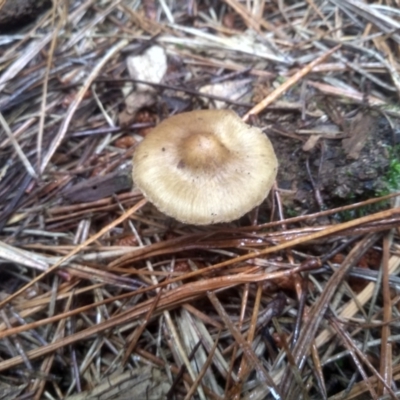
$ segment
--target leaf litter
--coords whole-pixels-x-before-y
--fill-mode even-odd
[[[400,130],[398,52],[400,17],[394,1],[271,2],[226,0],[222,2],[168,1],[52,1],[27,20],[7,0],[0,2],[6,23],[0,26],[0,236],[0,391],[2,398],[97,399],[147,398],[186,399],[322,399],[398,398],[399,388],[398,317],[400,256],[398,238],[400,214],[396,192],[380,198]],[[258,209],[234,223],[203,227],[186,226],[164,216],[144,200],[130,182],[131,159],[136,146],[153,126],[170,115],[199,108],[232,108],[249,123],[262,127],[272,141],[281,164],[274,193]]]

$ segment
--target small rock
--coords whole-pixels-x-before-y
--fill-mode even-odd
[[[141,55],[129,56],[127,59],[127,67],[131,78],[157,84],[161,82],[167,70],[167,58],[164,49],[159,46],[152,46]],[[138,83],[137,88],[138,91],[155,91],[156,89],[149,85]]]

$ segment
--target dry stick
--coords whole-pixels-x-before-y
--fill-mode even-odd
[[[66,318],[104,304],[107,304],[115,300],[121,300],[127,297],[151,291],[161,287],[166,286],[172,283],[194,277],[202,274],[206,274],[221,268],[243,261],[280,251],[312,240],[319,239],[344,230],[366,223],[390,217],[400,213],[400,208],[396,208],[377,213],[340,224],[331,227],[311,234],[304,237],[300,237],[260,251],[241,256],[195,271],[189,273],[160,283],[146,288],[137,290],[134,294],[130,293],[124,294],[89,305],[84,306],[69,313],[57,315],[37,321],[33,323],[11,329],[11,333],[6,332],[0,332],[0,339],[4,337],[22,332],[26,330],[33,329],[48,323],[52,323],[62,318]],[[240,283],[261,281],[267,279],[262,275],[259,280],[254,277],[245,280],[245,274],[238,275],[226,277],[224,285],[230,284],[235,285]],[[292,273],[302,270],[294,267],[292,270],[278,273],[267,274],[271,279],[285,275],[287,273]],[[327,339],[328,333],[323,332],[317,339],[317,345],[320,346],[323,341]],[[0,303],[0,307],[4,306],[9,300],[9,297]],[[90,243],[98,238],[102,233],[99,234],[94,237],[89,239]],[[13,298],[26,289],[24,287],[17,293],[11,296]],[[86,245],[86,242],[79,246],[78,251]],[[65,259],[61,259],[57,264],[58,267]],[[130,208],[129,215],[134,212]],[[63,258],[70,257],[70,253]],[[73,252],[71,256],[77,253]],[[104,230],[111,226],[107,226]],[[42,275],[34,281],[39,279]]]
[[[391,382],[387,383],[384,379],[374,367],[365,354],[355,345],[353,340],[348,332],[346,332],[336,319],[332,319],[332,324],[336,330],[341,333],[341,338],[350,352],[356,354],[363,362],[375,376],[378,382],[382,384],[387,392],[391,399],[394,400],[398,399],[394,391],[390,386]],[[363,379],[366,383],[367,387],[369,386],[370,380],[366,377]],[[383,397],[379,397],[380,399]]]
[[[144,359],[162,368],[166,368],[167,363],[172,373],[176,375],[180,374],[187,383],[192,384],[193,382],[188,373],[180,373],[181,369],[175,365],[161,359],[157,357],[153,354],[139,347],[136,351],[137,354]],[[224,400],[222,397],[217,395],[210,389],[206,386],[204,386],[204,392],[208,395],[210,400],[212,399],[219,400]],[[168,400],[169,400],[168,392],[165,397]]]
[[[261,362],[256,355],[250,344],[245,340],[241,333],[235,325],[231,320],[220,302],[214,292],[208,291],[207,295],[210,301],[232,335],[241,348],[246,357],[248,361],[256,370],[263,382],[269,389],[272,395],[276,399],[282,399],[282,398],[276,385],[272,378],[266,370]]]
[[[25,168],[29,175],[33,177],[33,178],[37,178],[36,172],[35,171],[29,160],[23,151],[15,137],[13,135],[6,121],[1,113],[0,114],[0,125],[6,133],[20,160],[25,167]]]
[[[343,89],[339,87],[337,87],[327,84],[312,81],[308,81],[307,85],[315,88],[322,92],[322,93],[354,100],[357,102],[365,104],[365,102],[371,106],[382,106],[386,104],[385,101],[372,95],[366,96],[362,93],[356,90]]]
[[[23,347],[20,342],[19,337],[15,336],[12,342],[14,343],[11,343],[8,339],[5,343],[5,345],[10,348],[11,353],[15,352],[11,349],[11,347],[15,347],[16,351],[19,353],[21,358],[25,365],[26,370],[32,372],[34,371],[33,367],[30,362],[29,358],[26,354]],[[4,310],[0,310],[0,316],[1,318],[4,322],[7,327],[7,328],[11,328],[11,324]]]
[[[12,64],[10,64],[6,71],[4,71],[0,77],[0,92],[4,92],[6,86],[12,79],[16,77],[21,70],[31,61],[33,57],[37,55],[48,43],[51,40],[52,34],[43,37],[25,48],[21,55],[18,56]]]
[[[385,201],[400,196],[400,193],[393,193],[388,195],[377,198],[373,198],[360,202],[345,206],[338,207],[331,209],[327,210],[299,216],[295,217],[287,218],[285,220],[281,220],[260,224],[256,226],[251,226],[241,227],[237,229],[240,231],[251,231],[271,228],[276,226],[287,225],[295,223],[314,219],[338,213],[360,207]]]
[[[145,304],[141,305],[138,310],[128,310],[97,325],[92,326],[81,331],[71,335],[64,339],[27,352],[27,356],[32,360],[79,341],[84,340],[96,334],[116,327],[132,321],[146,312],[151,305],[152,301],[146,301]],[[173,306],[194,300],[204,293],[210,290],[210,286],[205,282],[201,291],[193,287],[193,284],[188,284],[189,288],[184,291],[183,296],[176,293],[172,293],[172,299],[167,298],[170,293],[165,292],[165,298],[160,301],[160,311],[167,309]],[[83,312],[87,310],[115,299],[111,298],[88,306],[82,307],[71,312],[66,312],[54,316],[50,319],[44,319],[32,324],[29,324],[6,331],[0,336],[5,337],[40,326]],[[20,355],[16,357],[0,362],[0,372],[20,364],[24,361]],[[255,282],[268,279],[272,279],[276,276],[273,274],[264,274],[264,276],[257,275],[252,277],[248,277],[248,281],[253,281]],[[230,281],[228,286],[225,284],[217,286],[211,284],[211,290],[233,287]],[[239,277],[236,284],[240,284],[245,282],[243,277]],[[133,297],[137,292],[128,294]],[[185,296],[188,291],[191,294]]]
[[[313,342],[310,351],[311,352],[312,362],[315,368],[314,372],[317,383],[320,387],[321,394],[322,394],[324,399],[328,397],[327,394],[327,390],[324,376],[323,369],[317,346],[316,345],[314,340]]]
[[[50,33],[28,45],[16,58],[14,62],[10,64],[5,72],[0,75],[0,92],[3,92],[8,83],[13,80],[34,57],[41,52],[44,47],[48,44],[53,36],[52,30]],[[87,1],[74,9],[75,10],[68,15],[68,22],[73,24],[79,14],[90,7],[97,0],[87,0]],[[11,47],[8,51],[8,56],[16,54],[16,49],[23,43],[31,40],[38,26],[37,26],[26,34],[24,39],[15,46]],[[44,18],[40,21],[44,21]]]
[[[37,170],[40,171],[40,164],[42,151],[43,139],[43,135],[46,113],[47,98],[49,77],[54,54],[57,42],[58,34],[60,30],[63,23],[63,18],[60,18],[53,32],[53,36],[48,54],[47,64],[45,70],[45,74],[43,80],[43,89],[39,122],[37,137]],[[52,15],[51,20],[52,26],[53,28],[56,16],[56,12],[58,4],[54,0],[52,10]]]
[[[301,244],[311,240],[322,238],[345,229],[351,228],[360,224],[377,220],[395,215],[400,213],[400,208],[395,208],[333,226],[323,231],[316,232],[305,237],[297,238],[261,251],[242,256],[196,271],[192,272],[180,277],[171,279],[150,287],[102,301],[91,305],[82,307],[71,312],[60,315],[56,315],[50,318],[44,319],[28,325],[11,329],[11,333],[5,332],[0,332],[0,337],[4,337],[43,325],[64,318],[68,317],[100,305],[108,303],[118,298],[120,299],[159,288],[180,280],[189,278],[221,268],[235,263],[275,252]],[[94,334],[116,326],[130,320],[133,312],[129,311],[110,320],[84,330],[72,335],[60,342],[52,343],[41,348],[28,351],[27,354],[30,359],[35,359],[65,346],[87,338]],[[251,281],[254,282],[265,280],[276,276],[273,274],[264,274],[268,276],[255,276],[246,278],[246,274],[240,274],[232,277],[228,277],[224,285],[234,285]],[[0,371],[3,371],[14,366],[18,365],[24,360],[18,355],[17,357],[0,362]],[[104,232],[111,227],[110,225],[105,228],[97,235],[79,246],[76,251],[69,254],[57,264],[57,266],[76,253],[87,244],[97,239]],[[0,303],[0,307],[7,303],[10,298],[14,298],[30,286],[30,284],[16,293]],[[127,216],[126,214],[115,222],[115,226]],[[128,210],[129,215],[136,211],[132,209]],[[33,283],[42,278],[42,273]],[[292,272],[299,271],[295,267]],[[144,314],[144,310],[136,314]],[[191,291],[193,291],[193,284],[191,284]],[[204,288],[204,292],[211,288]],[[143,205],[138,203],[137,208]],[[189,297],[184,300],[189,301]]]
[[[324,61],[328,57],[341,47],[341,44],[333,48],[316,59],[296,73],[275,90],[259,103],[255,106],[243,116],[242,120],[246,122],[250,116],[257,114],[261,112],[279,97],[287,90],[312,71],[313,68]]]
[[[163,296],[160,300],[158,308],[164,310],[182,300],[187,301],[195,298],[209,290],[229,289],[231,287],[245,283],[251,283],[280,278],[291,273],[299,273],[305,269],[301,267],[296,267],[291,270],[280,271],[262,274],[256,273],[237,274],[230,276],[200,280],[177,287],[176,289],[164,292]],[[94,308],[120,300],[125,300],[148,291],[145,289],[140,289],[131,292],[109,298],[66,312],[37,320],[37,321],[0,331],[0,339],[49,324],[53,323],[61,319],[68,318],[85,312]],[[134,310],[130,309],[110,318],[110,319],[79,332],[79,334],[84,334],[83,338],[91,335],[92,333],[99,332],[118,325],[144,314],[152,304],[153,299],[149,299],[137,305]],[[154,286],[157,288],[163,285],[159,284]],[[2,363],[0,361],[0,371],[2,367]],[[252,268],[251,272],[255,269],[259,268]],[[35,309],[36,312],[40,310]]]
[[[371,281],[358,295],[343,306],[337,311],[338,317],[342,320],[351,319],[356,313],[360,311],[360,307],[364,306],[370,299],[374,290],[376,283]],[[318,348],[322,346],[334,336],[331,330],[327,328],[320,333],[315,340],[316,344]],[[394,273],[398,268],[400,264],[400,258],[396,256],[392,256],[389,261],[388,269],[389,275]]]
[[[159,310],[163,311],[167,309],[196,299],[205,293],[210,290],[227,289],[237,285],[249,282],[257,282],[283,276],[287,272],[274,272],[276,273],[256,274],[249,276],[246,274],[238,274],[228,277],[223,281],[219,278],[214,278],[207,280],[202,280],[179,287],[174,291],[166,291],[160,300],[159,305]],[[137,308],[127,310],[99,324],[91,326],[81,331],[77,332],[54,344],[52,343],[37,349],[31,350],[26,353],[28,357],[32,360],[40,357],[58,349],[88,338],[99,333],[133,321],[134,319],[143,315],[153,303],[154,299],[150,299],[135,307]],[[7,337],[20,332],[36,328],[40,326],[76,315],[98,306],[118,300],[138,295],[143,292],[138,290],[94,303],[69,312],[65,312],[46,319],[42,319],[30,324],[23,325],[0,333],[0,338]],[[0,362],[0,372],[20,364],[24,361],[21,356],[17,356]],[[293,269],[296,272],[300,272],[301,267],[297,267]],[[135,350],[139,352],[140,348]]]
[[[258,283],[255,301],[254,302],[253,310],[250,324],[249,328],[247,332],[246,340],[250,348],[253,343],[257,325],[256,323],[259,315],[259,310],[263,291],[262,290],[262,284]],[[240,383],[240,389],[242,389],[243,385],[251,371],[251,367],[246,356],[244,356],[241,360],[240,366],[238,372],[238,376]],[[238,389],[235,394],[234,399],[240,399],[240,393],[243,391]],[[242,353],[245,355],[245,352]]]
[[[301,371],[306,361],[306,356],[310,349],[313,340],[333,296],[337,288],[349,270],[359,259],[371,246],[377,239],[376,234],[369,234],[352,249],[338,269],[334,273],[329,280],[325,288],[320,297],[310,311],[308,320],[304,325],[300,336],[293,351],[293,356],[296,367]],[[285,371],[282,380],[281,390],[284,399],[289,398],[290,393],[293,389],[294,382],[292,372],[289,365]]]
[[[162,282],[155,286],[150,286],[143,291],[153,290],[166,285],[186,279],[192,278],[199,275],[206,274],[230,265],[249,260],[253,258],[258,258],[264,255],[273,253],[305,243],[309,241],[322,238],[369,222],[373,222],[387,218],[400,215],[400,207],[383,211],[343,223],[332,226],[323,230],[312,233],[306,236],[296,238],[271,247],[267,247],[266,249],[244,255],[201,269],[197,270],[175,278]]]
[[[230,6],[234,10],[239,14],[248,25],[250,27],[255,30],[258,34],[263,35],[263,32],[259,29],[259,25],[262,25],[265,29],[270,31],[283,40],[289,40],[288,36],[274,25],[263,18],[254,18],[249,12],[245,6],[241,4],[238,0],[224,0],[224,2]]]
[[[126,351],[121,363],[123,367],[124,367],[129,358],[131,354],[134,350],[140,337],[151,319],[151,317],[157,306],[161,297],[162,292],[162,288],[158,293],[156,297],[152,302],[142,324],[135,331],[127,350]]]
[[[88,239],[84,242],[75,247],[74,249],[52,266],[32,280],[29,283],[0,302],[0,309],[29,288],[59,267],[65,262],[67,261],[84,248],[98,239],[106,233],[111,229],[118,225],[125,220],[146,204],[147,200],[143,198],[142,200],[125,212],[125,213],[105,227],[100,231]]]
[[[35,394],[34,400],[39,400],[44,397],[42,397],[45,386],[47,382],[46,379],[40,379],[41,377],[34,383],[32,390]],[[48,376],[53,366],[53,362],[56,355],[56,353],[53,353],[47,358],[42,362],[41,372],[43,373],[43,376]],[[52,342],[56,342],[59,338],[64,336],[65,332],[66,320],[63,320],[59,322],[52,339]],[[70,310],[73,298],[73,292],[71,292],[68,298],[64,310]]]
[[[238,345],[236,341],[231,354],[231,358],[225,386],[225,393],[226,395],[230,393],[234,400],[236,395],[235,393],[239,391],[238,389],[238,383],[234,387],[232,382],[233,380],[233,370],[237,355],[238,349]],[[249,286],[249,282],[244,285],[243,291],[240,310],[239,319],[237,325],[240,332],[242,330],[243,322],[245,318],[247,302],[248,302]],[[231,385],[236,392],[232,392]]]
[[[391,233],[388,233],[385,237],[383,243],[383,255],[382,266],[383,270],[382,281],[382,292],[384,308],[383,311],[383,324],[381,332],[381,344],[380,370],[380,374],[389,387],[392,380],[391,350],[392,344],[387,340],[390,336],[390,324],[392,312],[391,306],[391,292],[389,284],[389,261],[391,237]],[[382,382],[378,381],[378,395],[383,396],[387,393]]]
[[[42,164],[40,168],[40,172],[43,173],[47,165],[52,157],[64,138],[67,132],[70,123],[78,107],[87,91],[101,70],[113,55],[119,51],[127,45],[130,42],[124,38],[111,48],[98,63],[87,78],[85,84],[81,88],[70,105],[65,118],[56,136],[53,140],[48,151],[43,160]]]
[[[339,400],[348,399],[346,400],[355,399],[361,399],[364,392],[367,390],[368,386],[365,381],[360,381],[355,383],[352,389],[348,393],[344,390],[328,398],[331,400]],[[397,382],[400,378],[400,365],[395,365],[393,369],[393,380]],[[376,386],[378,380],[376,375],[368,377],[369,383]],[[384,399],[388,399],[387,397]]]
[[[357,355],[354,350],[354,345],[352,339],[348,337],[347,332],[341,327],[336,319],[333,319],[331,322],[332,328],[336,330],[337,336],[341,343],[343,343],[353,361],[355,368],[358,372],[365,384],[371,396],[372,400],[378,400],[378,397],[376,393],[375,389],[371,384],[368,378],[368,376],[364,368],[360,359]]]
[[[185,397],[184,400],[190,400],[194,394],[197,388],[205,374],[207,370],[211,364],[213,360],[216,349],[220,338],[221,332],[222,331],[219,331],[213,345],[207,358],[206,361],[202,367],[202,368]]]

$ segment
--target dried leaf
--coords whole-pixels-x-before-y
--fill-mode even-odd
[[[369,136],[371,133],[374,126],[374,121],[372,117],[368,115],[364,115],[363,113],[359,113],[352,121],[348,130],[349,138],[342,141],[343,148],[346,154],[348,159],[358,159],[361,152],[367,141]]]
[[[306,142],[302,147],[303,151],[310,151],[314,148],[321,137],[321,135],[310,135]]]
[[[235,101],[240,99],[248,90],[248,84],[252,81],[249,79],[243,79],[241,80],[236,80],[226,81],[219,83],[207,85],[200,88],[199,92],[205,94],[222,97],[226,98],[228,100]],[[226,103],[222,101],[214,101],[215,107],[219,109],[226,107]]]

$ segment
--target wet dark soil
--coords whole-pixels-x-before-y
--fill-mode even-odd
[[[2,1],[0,0],[0,33],[19,31],[26,24],[30,23],[42,12],[50,8],[52,3],[51,0],[6,0]]]
[[[376,196],[387,186],[385,179],[389,165],[389,150],[396,142],[393,130],[385,118],[377,112],[364,110],[344,121],[333,133],[326,134],[319,124],[320,136],[308,152],[303,149],[312,141],[316,141],[315,137],[310,139],[310,135],[299,134],[302,130],[302,124],[296,121],[296,116],[278,127],[274,124],[266,131],[272,142],[280,162],[278,177],[278,185],[284,205],[297,213],[301,213],[305,211],[314,211],[352,203]],[[307,130],[311,131],[316,127],[308,126]],[[326,122],[327,127],[331,122]]]

